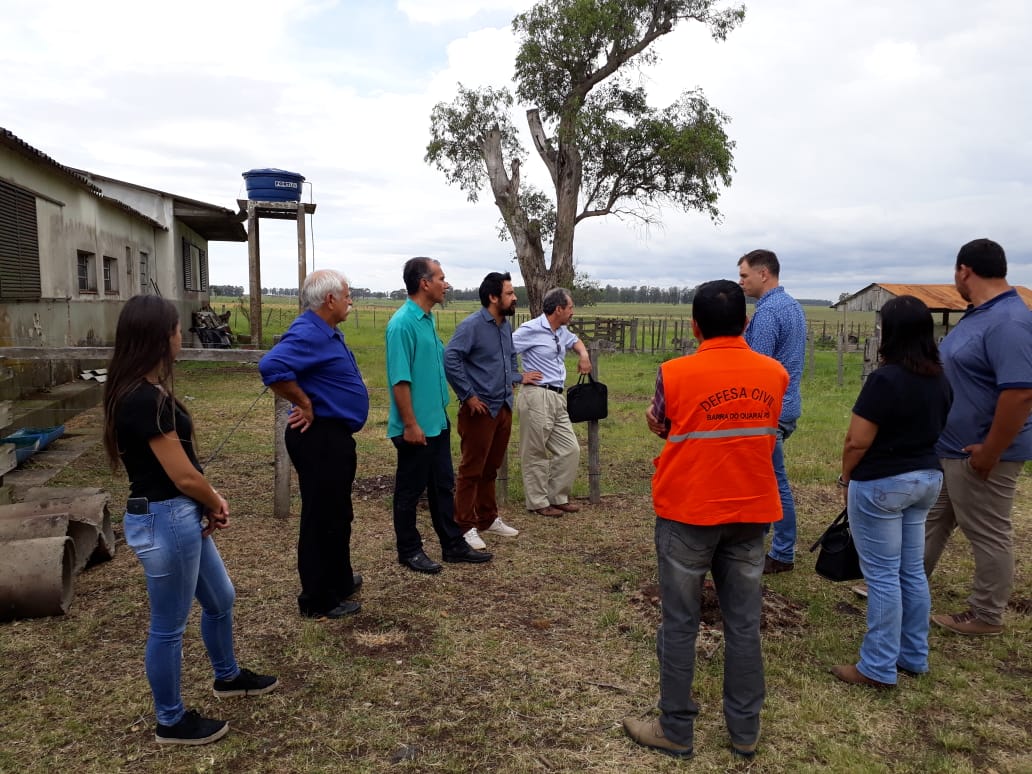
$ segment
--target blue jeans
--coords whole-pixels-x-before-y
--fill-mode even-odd
[[[657,632],[657,654],[660,666],[660,723],[668,739],[678,744],[693,746],[693,725],[699,709],[692,695],[696,641],[700,622],[702,585],[708,570],[712,575],[722,611],[725,645],[725,661],[723,683],[723,704],[725,719],[732,742],[740,747],[756,743],[760,729],[760,712],[766,695],[760,636],[764,534],[763,524],[729,524],[714,526],[696,526],[657,517],[655,531],[661,601],[662,621]]]
[[[849,522],[868,589],[867,632],[862,643],[857,669],[866,676],[883,683],[896,684],[898,666],[916,673],[928,672],[928,633],[931,602],[924,566],[925,522],[929,510],[936,501],[942,482],[942,473],[937,470],[920,470],[869,481],[850,480],[848,492]]]
[[[777,482],[782,509],[782,520],[773,523],[773,535],[769,554],[772,558],[785,563],[793,563],[797,536],[797,523],[794,499],[787,475],[785,465],[783,444],[796,429],[797,419],[788,421],[779,421],[775,446],[772,456],[772,461]]]
[[[125,514],[123,525],[126,542],[136,554],[144,568],[151,611],[150,625],[145,654],[145,668],[154,699],[157,721],[163,725],[173,725],[181,719],[185,711],[180,692],[183,635],[194,596],[199,601],[202,609],[200,632],[217,679],[228,680],[236,677],[240,671],[233,652],[232,615],[235,592],[213,540],[209,537],[202,539],[202,508],[194,500],[182,496],[170,500],[151,502],[148,514]]]

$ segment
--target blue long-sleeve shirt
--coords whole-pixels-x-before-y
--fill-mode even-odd
[[[460,403],[475,395],[487,405],[492,416],[496,416],[503,405],[513,408],[513,385],[522,382],[513,345],[511,324],[505,317],[500,326],[485,307],[465,318],[457,327],[444,351],[444,364],[446,377]]]
[[[353,354],[347,347],[343,333],[337,328],[329,325],[311,310],[306,310],[294,320],[282,338],[258,363],[264,385],[294,380],[309,398],[316,418],[323,417],[345,420],[353,433],[364,427],[369,411],[369,395]]]
[[[781,422],[797,420],[801,414],[800,384],[804,367],[807,331],[805,314],[800,304],[785,291],[783,287],[778,286],[766,292],[757,300],[754,312],[744,334],[745,340],[753,350],[778,360],[788,372],[790,379],[789,386],[784,398],[780,418]]]

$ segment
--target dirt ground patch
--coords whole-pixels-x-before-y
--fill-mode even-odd
[[[804,607],[770,588],[763,587],[763,605],[761,615],[761,630],[772,636],[776,636],[779,632],[795,630],[805,625]],[[661,599],[659,583],[648,583],[628,596],[628,603],[640,611],[655,625],[659,623],[661,616]],[[700,622],[701,626],[716,629],[722,629],[722,619],[718,595],[712,581],[708,579],[704,582],[701,597],[701,609]]]
[[[246,667],[278,673],[280,690],[251,700],[216,700],[195,609],[185,637],[182,685],[187,705],[230,720],[233,732],[216,746],[171,751],[153,745],[153,709],[141,661],[149,611],[142,572],[120,536],[116,557],[81,574],[71,610],[65,617],[0,623],[0,771],[7,772],[353,772],[586,772],[610,774],[685,770],[682,764],[638,748],[622,734],[621,717],[653,715],[659,693],[654,634],[660,611],[649,497],[613,495],[559,520],[527,514],[518,501],[505,507],[502,518],[522,531],[517,538],[485,537],[496,558],[485,566],[446,565],[440,576],[420,576],[397,564],[390,504],[393,477],[371,473],[390,469],[390,445],[373,443],[359,470],[371,471],[356,484],[353,554],[355,569],[365,577],[359,615],[336,621],[307,621],[296,614],[297,499],[289,519],[273,518],[269,417],[255,411],[209,472],[232,504],[232,526],[216,539],[237,591],[235,624],[238,658]],[[986,641],[932,632],[932,676],[902,680],[897,691],[872,693],[839,684],[826,672],[829,664],[854,661],[864,630],[863,604],[844,586],[816,577],[807,548],[841,506],[833,484],[797,486],[800,537],[795,571],[764,579],[763,636],[767,683],[760,756],[752,766],[732,761],[722,711],[723,646],[716,592],[705,589],[694,696],[701,705],[692,771],[883,771],[904,772],[1029,771],[1031,675],[1028,559],[1032,522],[1026,505],[1031,483],[1023,476],[1016,518],[1020,568],[1005,635]],[[970,549],[955,538],[932,580],[933,603],[945,610],[964,603],[971,579]],[[54,485],[105,487],[116,504],[126,497],[125,479],[111,476],[98,446],[61,475]],[[235,418],[234,408],[197,401],[195,413],[202,436],[216,415]],[[424,513],[419,522],[428,554],[439,559],[441,548]],[[214,386],[183,381],[188,394],[214,394]],[[211,430],[201,444],[213,448],[222,436]]]

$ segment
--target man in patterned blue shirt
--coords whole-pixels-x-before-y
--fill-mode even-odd
[[[772,459],[777,479],[783,514],[782,521],[775,522],[770,551],[764,561],[764,575],[793,570],[797,530],[795,506],[785,467],[783,444],[795,429],[801,413],[800,383],[804,367],[807,330],[805,315],[800,304],[779,285],[780,262],[773,251],[758,249],[748,253],[738,260],[740,284],[747,297],[756,299],[755,309],[744,335],[746,341],[753,350],[778,360],[788,372],[790,379],[779,419],[777,439]]]

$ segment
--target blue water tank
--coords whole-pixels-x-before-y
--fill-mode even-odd
[[[274,168],[248,170],[242,175],[245,180],[248,199],[253,201],[296,202],[301,200],[302,184],[305,179],[303,175],[296,173]]]

